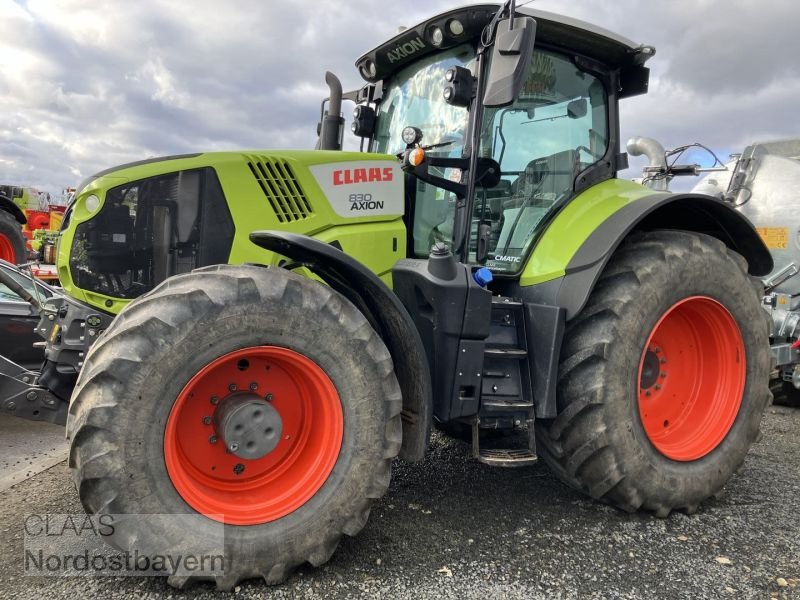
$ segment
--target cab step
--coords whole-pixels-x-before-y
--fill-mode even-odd
[[[480,419],[474,418],[472,425],[472,443],[473,457],[482,463],[497,467],[524,467],[533,465],[539,460],[536,452],[535,432],[533,418],[527,421],[528,429],[527,448],[480,449]]]
[[[506,467],[520,467],[532,465],[538,461],[537,455],[529,450],[523,449],[486,449],[479,452],[478,461],[491,466]]]
[[[526,358],[528,354],[525,349],[510,347],[487,346],[484,351],[484,355],[489,358],[510,359],[516,359],[521,360]]]

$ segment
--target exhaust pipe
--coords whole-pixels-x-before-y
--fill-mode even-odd
[[[656,140],[652,138],[637,136],[629,140],[627,144],[627,151],[632,156],[646,156],[649,160],[649,165],[642,171],[647,185],[653,189],[659,191],[668,191],[670,178],[666,177],[667,169],[667,164],[664,147]],[[664,177],[652,177],[660,172]]]
[[[341,115],[341,109],[343,92],[341,83],[337,76],[330,72],[326,72],[325,79],[330,91],[330,96],[328,100],[328,110],[323,112],[319,132],[318,150],[342,150],[342,144],[344,119]]]

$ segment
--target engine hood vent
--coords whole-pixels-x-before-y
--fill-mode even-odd
[[[306,219],[313,215],[313,210],[307,196],[300,185],[292,168],[286,160],[264,156],[248,156],[248,167],[258,183],[280,223],[288,223]]]

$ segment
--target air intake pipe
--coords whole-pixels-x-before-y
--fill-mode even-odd
[[[669,179],[666,175],[667,171],[667,164],[664,147],[656,140],[652,138],[637,136],[629,140],[627,144],[627,151],[632,156],[646,156],[649,160],[649,164],[643,171],[644,179],[643,183],[653,189],[659,191],[668,191]],[[656,176],[661,173],[660,177]]]
[[[330,96],[328,100],[328,107],[327,111],[323,110],[319,131],[319,140],[317,148],[321,150],[341,150],[344,127],[344,119],[341,115],[341,109],[343,92],[341,83],[337,76],[330,72],[326,72],[325,79],[330,91]]]

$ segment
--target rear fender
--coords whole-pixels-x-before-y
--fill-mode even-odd
[[[772,256],[750,221],[727,203],[705,195],[656,193],[624,206],[610,216],[597,227],[581,245],[567,264],[564,276],[539,284],[523,288],[525,298],[538,303],[555,305],[565,309],[567,321],[577,315],[586,303],[598,278],[613,254],[626,237],[635,231],[662,229],[682,230],[706,234],[718,239],[747,260],[749,273],[754,276],[764,276],[771,272],[773,265]]]
[[[705,234],[717,238],[746,259],[750,276],[765,276],[773,270],[772,256],[750,221],[727,203],[706,195],[655,193],[625,205],[600,223],[578,248],[566,266],[564,275],[535,285],[521,286],[518,293],[525,302],[560,309],[566,322],[575,317],[584,307],[596,283],[611,257],[623,241],[634,232],[661,229],[682,230]],[[549,352],[534,353],[534,367],[537,373],[549,373],[550,377],[538,379],[534,391],[537,417],[551,418],[556,416],[556,374],[560,351],[560,337]]]

